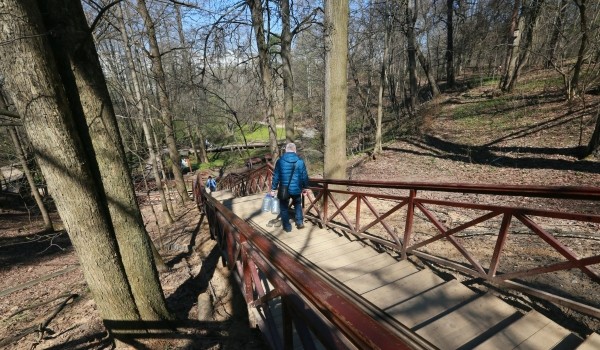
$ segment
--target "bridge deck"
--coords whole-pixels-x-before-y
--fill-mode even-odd
[[[585,341],[541,314],[533,310],[524,314],[491,293],[482,294],[469,288],[454,279],[442,278],[427,268],[420,267],[408,261],[402,261],[386,252],[381,252],[353,237],[348,237],[332,231],[307,223],[305,228],[287,233],[279,226],[273,225],[275,215],[260,210],[264,194],[233,198],[226,193],[217,193],[213,194],[238,216],[244,219],[326,280],[340,288],[360,302],[368,301],[365,305],[373,305],[382,319],[388,318],[409,328],[440,349],[600,349],[600,336],[594,334]]]

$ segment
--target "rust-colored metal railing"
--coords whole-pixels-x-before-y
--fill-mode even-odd
[[[222,178],[219,182],[219,188],[230,190],[236,196],[245,196],[251,194],[269,190],[271,185],[272,173],[272,166],[268,163],[261,166],[242,173],[231,173]]]
[[[202,185],[202,180],[198,179],[194,182],[193,191],[195,199],[208,219],[211,236],[217,241],[229,268],[235,271],[247,303],[259,311],[267,328],[267,339],[273,349],[293,349],[293,326],[304,349],[315,349],[314,336],[328,349],[433,349],[434,347],[407,329],[403,330],[398,334],[375,320],[362,309],[302,265],[293,257],[286,253],[207,193]],[[281,300],[283,330],[278,332],[271,308],[273,300]],[[219,185],[228,184],[241,190],[236,181],[226,182],[221,181]],[[258,189],[265,186],[246,185],[244,189]],[[266,182],[266,178],[261,176],[257,177]]]
[[[399,252],[404,259],[411,254],[495,284],[519,290],[596,317],[600,317],[598,306],[584,303],[585,295],[573,295],[571,290],[550,293],[548,289],[557,290],[583,278],[593,285],[588,291],[597,289],[600,277],[594,265],[600,264],[600,250],[582,246],[581,242],[600,240],[600,224],[600,187],[510,186],[488,185],[412,183],[371,181],[312,180],[314,196],[309,196],[305,211],[318,223],[347,232],[380,246]],[[561,272],[553,278],[539,278],[544,275]],[[596,303],[598,298],[590,297],[586,302]],[[444,197],[454,197],[458,200],[449,200]],[[439,196],[440,192],[446,192],[446,196]],[[366,191],[375,188],[375,193]],[[575,234],[578,229],[583,233]]]
[[[304,198],[307,217],[317,223],[352,234],[375,245],[398,252],[404,258],[411,255],[439,264],[498,285],[514,289],[559,304],[600,319],[599,295],[579,295],[578,290],[599,290],[600,276],[597,269],[600,263],[600,188],[567,186],[524,186],[417,183],[310,179],[312,192]],[[251,179],[237,181],[251,186],[236,185],[244,195],[270,188],[272,168],[264,167],[257,170]]]

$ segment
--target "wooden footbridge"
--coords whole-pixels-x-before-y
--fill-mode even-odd
[[[306,228],[288,233],[283,231],[275,215],[261,210],[263,197],[270,187],[271,169],[268,165],[243,174],[222,179],[219,191],[210,195],[204,192],[202,178],[195,182],[194,194],[210,224],[211,236],[219,242],[225,263],[234,270],[249,307],[271,347],[275,349],[574,349],[585,350],[600,349],[600,336],[591,330],[575,333],[552,319],[552,310],[562,310],[564,314],[577,314],[598,324],[600,316],[600,279],[597,269],[600,263],[599,216],[600,188],[580,187],[538,187],[343,181],[311,179],[311,193],[305,197]]]

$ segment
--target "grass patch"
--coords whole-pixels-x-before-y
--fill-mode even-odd
[[[269,128],[265,125],[259,124],[254,126],[250,125],[245,125],[243,128],[246,139],[249,142],[265,142],[269,141]],[[277,126],[276,132],[278,140],[285,137],[285,129]],[[241,140],[243,139],[239,130],[240,129],[236,129],[235,135],[237,139]]]
[[[456,120],[463,119],[469,119],[475,117],[479,117],[494,114],[498,110],[503,110],[508,108],[510,102],[507,98],[501,97],[503,98],[497,98],[471,103],[467,103],[456,107],[451,113],[451,117]]]
[[[543,90],[549,88],[555,87],[562,88],[563,86],[563,79],[559,75],[554,77],[546,77],[528,81],[518,82],[515,88],[516,92],[533,92]]]

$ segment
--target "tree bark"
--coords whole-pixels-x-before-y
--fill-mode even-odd
[[[430,67],[429,61],[427,59],[423,54],[417,44],[416,51],[419,62],[426,76],[432,92],[432,98],[435,99],[440,96],[441,93],[438,85],[432,71]]]
[[[145,0],[138,0],[138,10],[144,22],[150,48],[150,59],[152,63],[151,70],[157,85],[157,92],[160,109],[161,119],[164,126],[165,138],[170,158],[177,191],[182,202],[192,200],[188,194],[180,166],[181,162],[179,152],[177,148],[174,131],[172,111],[167,90],[166,80],[160,51],[156,35],[155,25],[148,11]]]
[[[281,0],[281,15],[282,21],[281,44],[282,71],[283,93],[284,117],[285,121],[286,139],[287,142],[293,142],[295,138],[295,131],[293,111],[293,101],[294,83],[292,71],[292,65],[291,48],[292,36],[290,26],[290,9],[289,0]]]
[[[274,109],[274,101],[272,81],[271,66],[269,62],[268,51],[268,46],[265,39],[263,15],[263,8],[261,0],[246,0],[246,3],[249,7],[252,19],[252,24],[255,34],[259,59],[260,84],[265,105],[266,120],[268,125],[269,131],[270,148],[273,158],[274,163],[279,155],[279,151],[278,147],[276,121]]]
[[[510,73],[511,75],[507,88],[508,93],[514,90],[522,69],[528,61],[530,55],[532,43],[533,43],[534,32],[536,28],[539,15],[544,0],[534,0],[533,3],[529,3],[525,14],[523,23],[525,34],[524,39],[519,48],[519,53],[516,65],[515,64],[514,71]]]
[[[512,10],[511,22],[508,33],[507,38],[507,49],[504,64],[502,77],[500,81],[500,88],[503,92],[507,89],[513,68],[511,68],[516,60],[515,53],[517,52],[520,39],[519,20],[519,12],[521,5],[521,0],[514,0],[513,11]]]
[[[586,8],[586,0],[573,0],[578,8],[579,12],[580,22],[580,30],[582,34],[576,62],[574,67],[573,72],[570,83],[571,89],[568,97],[571,99],[577,94],[582,93],[579,88],[579,83],[581,71],[588,42],[588,34]]]
[[[447,34],[446,57],[446,78],[448,88],[453,88],[455,84],[454,65],[454,59],[453,36],[453,26],[454,0],[447,0],[447,14],[446,18]]]
[[[37,189],[33,175],[30,171],[26,156],[22,150],[21,143],[17,134],[16,127],[9,127],[8,129],[10,134],[17,153],[17,157],[19,160],[24,173],[27,179],[28,183],[30,187],[32,196],[33,196],[42,216],[44,223],[44,231],[53,231],[53,225],[38,189]]]
[[[566,0],[560,0],[558,5],[558,9],[555,21],[552,31],[552,35],[549,44],[546,64],[546,68],[551,68],[556,60],[556,51],[560,35],[563,30],[563,21],[567,7],[565,3]]]
[[[417,7],[418,1],[414,0],[415,2],[411,5],[411,1],[407,1],[406,6],[406,19],[408,24],[406,33],[407,39],[407,51],[410,95],[408,98],[408,108],[410,113],[414,115],[416,112],[416,108],[418,96],[418,86],[416,70],[416,48],[415,25],[417,17]]]
[[[325,100],[324,117],[325,121],[324,130],[324,169],[323,174],[326,179],[347,179],[346,166],[346,134],[347,100],[348,91],[347,82],[348,47],[348,29],[349,7],[348,0],[326,0],[325,5],[325,44],[326,48],[325,63]]]
[[[199,137],[200,147],[200,156],[201,162],[205,163],[209,162],[206,149],[206,140],[199,126],[196,126],[196,133],[197,133]]]
[[[0,0],[0,42],[11,42],[11,45],[0,45],[0,73],[6,77],[6,87],[22,119],[24,126],[61,217],[79,257],[84,275],[102,318],[106,321],[115,320],[131,324],[130,329],[120,331],[130,333],[139,329],[140,317],[120,258],[120,254],[112,227],[105,197],[98,190],[101,186],[94,159],[88,157],[80,136],[87,133],[74,118],[56,66],[37,4],[34,0]],[[120,330],[113,328],[112,333],[118,336]]]
[[[591,137],[589,142],[585,153],[584,156],[585,157],[589,156],[593,154],[597,156],[600,155],[600,112],[598,112],[596,116],[596,119],[594,131]]]
[[[150,238],[145,229],[127,166],[115,114],[93,41],[79,0],[39,0],[40,6],[43,12],[46,27],[54,33],[49,41],[57,61],[57,65],[68,96],[78,96],[78,99],[71,98],[71,108],[77,121],[82,124],[79,129],[84,130],[86,123],[90,133],[81,139],[86,144],[90,138],[91,146],[87,145],[88,157],[96,157],[101,182],[106,198],[121,257],[138,310],[143,320],[148,321],[166,320],[172,318],[168,310],[155,267]]]
[[[17,133],[16,127],[12,126],[7,127],[13,143],[17,157],[18,158],[31,190],[31,193],[42,216],[44,223],[44,231],[53,231],[53,225],[46,207],[38,190],[32,173],[29,167],[26,154],[23,149],[22,144]],[[0,91],[0,109],[7,110],[6,102],[4,97],[5,95],[4,91]],[[4,178],[2,173],[0,170],[0,191]]]

